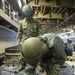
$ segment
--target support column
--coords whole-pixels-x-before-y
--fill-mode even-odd
[[[0,75],[3,75],[2,68],[2,66],[0,66]]]
[[[34,0],[34,4],[38,4],[39,2],[39,0]]]

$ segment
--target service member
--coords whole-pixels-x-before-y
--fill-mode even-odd
[[[25,67],[27,67],[25,70],[25,74],[26,73],[30,75],[35,75],[35,69],[36,67],[39,72],[43,72],[46,71],[47,75],[59,75],[59,71],[62,64],[64,64],[65,60],[67,56],[65,52],[65,45],[62,39],[57,35],[53,33],[48,33],[37,37],[32,37],[25,40],[22,45],[22,49],[21,54],[22,52],[22,56],[26,62],[27,63],[28,63],[30,67],[29,68],[25,63]]]
[[[32,9],[29,5],[25,5],[25,7],[24,5],[22,10],[23,14],[25,17],[21,23],[19,28],[18,31],[17,38],[20,45],[24,40],[26,40],[27,38],[34,37],[38,36],[42,34],[41,26],[37,20],[33,18],[34,14],[34,11]],[[20,61],[20,62],[18,70],[21,70],[22,69],[25,62],[21,56]]]

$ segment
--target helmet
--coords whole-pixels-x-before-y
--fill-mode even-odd
[[[29,5],[24,5],[22,9],[22,11],[25,16],[25,17],[29,17],[34,15],[34,12]]]
[[[71,39],[67,39],[68,44],[69,43],[72,43],[72,40]]]
[[[23,57],[27,60],[35,59],[43,57],[47,52],[48,49],[46,48],[48,48],[46,44],[42,41],[41,42],[40,38],[36,37],[32,37],[30,38],[29,38],[22,43],[22,53]]]

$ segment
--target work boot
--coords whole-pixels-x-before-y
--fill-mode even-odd
[[[20,71],[24,69],[24,66],[21,64],[19,64],[18,71]]]

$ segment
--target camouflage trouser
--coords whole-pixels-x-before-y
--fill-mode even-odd
[[[62,65],[58,64],[54,64],[54,65],[49,67],[49,72],[48,70],[47,75],[59,75],[60,66]]]
[[[28,75],[35,75],[35,67],[32,66],[28,64],[26,64],[25,69],[25,73]]]
[[[28,75],[35,75],[35,67],[32,66],[27,63],[26,62],[25,60],[21,55],[19,64],[23,65],[25,68],[25,73]]]
[[[20,64],[24,66],[25,66],[26,62],[22,55],[21,55],[19,60],[19,64]]]

